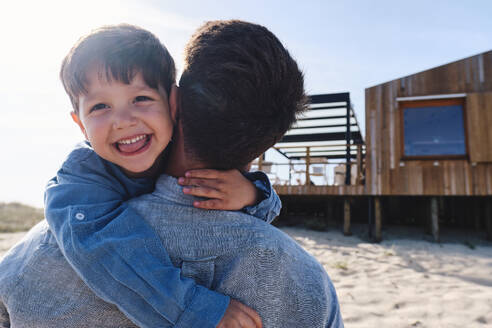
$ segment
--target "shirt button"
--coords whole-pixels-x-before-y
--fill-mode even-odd
[[[86,217],[85,216],[84,214],[79,212],[80,213],[76,213],[75,216],[75,218],[78,220],[82,220]]]

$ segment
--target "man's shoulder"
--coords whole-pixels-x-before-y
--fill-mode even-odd
[[[283,231],[271,225],[261,221],[256,220],[260,222],[255,222],[256,231],[255,235],[257,236],[256,241],[252,246],[257,249],[259,249],[273,257],[273,256],[282,261],[285,266],[291,270],[297,270],[305,273],[312,272],[316,275],[322,274],[326,275],[325,271],[319,262],[293,239]]]
[[[52,244],[56,247],[56,242],[49,231],[49,228],[45,220],[43,220],[35,226],[15,245],[8,251],[0,261],[0,289],[2,294],[9,293],[9,288],[19,283],[21,279],[32,266],[34,262],[38,261],[42,257],[50,256],[42,252],[42,246],[45,245]]]
[[[315,257],[310,254],[304,249],[293,239],[283,231],[258,219],[245,214],[245,216],[249,218],[249,224],[241,228],[245,230],[244,236],[247,238],[236,238],[238,243],[237,248],[241,250],[239,256],[246,258],[246,261],[263,262],[265,265],[264,270],[279,270],[284,273],[286,278],[317,281],[330,288],[331,282],[325,270]]]
[[[270,326],[294,326],[297,321],[298,326],[329,327],[343,327],[338,300],[334,286],[322,265],[289,236],[282,231],[270,225],[257,224],[254,239],[235,261],[230,273],[234,277],[232,280],[237,288],[237,283],[243,280],[245,285],[255,285],[256,291],[260,300],[255,301],[263,314],[270,314],[271,318],[266,320]],[[271,310],[271,302],[262,298],[276,299],[277,310]],[[278,322],[273,318],[278,318]],[[247,296],[244,301],[248,300]]]

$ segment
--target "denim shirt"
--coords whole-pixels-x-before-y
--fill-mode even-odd
[[[193,197],[183,194],[175,178],[163,175],[159,179],[154,192],[128,201],[129,207],[139,213],[156,232],[168,253],[172,264],[180,269],[181,279],[191,278],[203,286],[234,298],[255,309],[261,316],[263,327],[295,328],[304,327],[344,327],[334,286],[322,266],[293,240],[275,227],[239,211],[218,211],[197,209],[192,206]],[[56,327],[135,327],[116,307],[101,300],[82,282],[62,255],[54,238],[46,223],[42,221],[17,245],[7,253],[0,265],[0,323],[4,322],[4,327]],[[187,321],[181,324],[187,327],[202,327],[199,322]],[[118,262],[115,266],[118,272],[128,270],[124,263]],[[116,289],[115,296],[123,298],[127,296]]]
[[[162,327],[166,326],[185,327],[195,326],[200,327],[215,327],[221,319],[229,303],[228,297],[196,284],[192,279],[182,278],[179,269],[173,266],[166,250],[154,229],[132,208],[124,201],[153,190],[155,181],[148,179],[130,179],[115,165],[99,157],[92,149],[88,143],[81,143],[69,156],[55,177],[49,182],[45,195],[45,216],[63,254],[80,278],[104,301],[114,304],[135,323],[142,327]],[[248,213],[268,222],[278,215],[281,205],[278,197],[271,187],[268,178],[263,173],[255,172],[248,176],[258,188],[264,191],[265,198],[260,204],[243,209]]]

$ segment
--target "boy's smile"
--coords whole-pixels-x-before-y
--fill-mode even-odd
[[[109,161],[118,165],[128,174],[134,174],[142,173],[151,168],[171,140],[173,125],[169,110],[168,99],[165,91],[161,88],[157,90],[149,87],[144,81],[141,73],[137,73],[129,84],[114,80],[108,81],[105,73],[93,68],[87,75],[87,93],[79,95],[79,114],[72,113],[72,116],[98,155]]]
[[[150,140],[151,142],[152,135],[146,134],[141,135],[130,138],[121,139],[115,143],[115,147],[124,155],[129,155],[128,156],[136,154],[142,152],[147,149],[150,145]]]

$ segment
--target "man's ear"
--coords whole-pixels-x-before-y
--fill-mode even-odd
[[[179,98],[179,91],[178,87],[174,84],[173,84],[170,91],[169,96],[169,108],[172,121],[174,126],[175,126],[178,120],[178,116]]]
[[[71,114],[72,119],[79,127],[87,140],[88,140],[87,134],[85,128],[80,120],[79,116],[73,111],[69,114]]]

